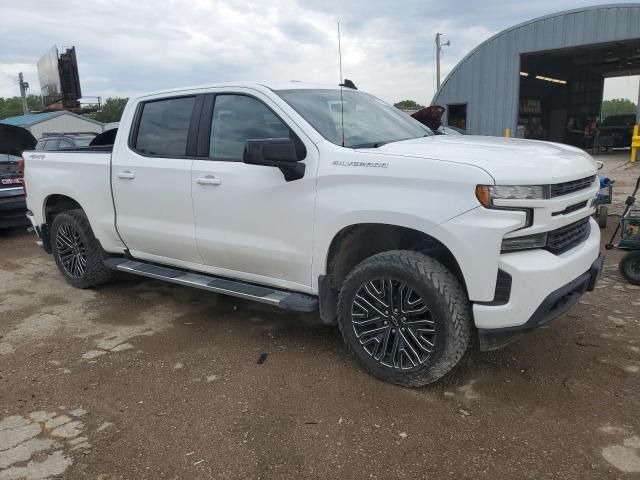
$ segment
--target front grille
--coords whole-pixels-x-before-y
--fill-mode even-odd
[[[586,240],[590,232],[590,227],[589,216],[578,221],[552,231],[548,233],[546,249],[555,254],[560,254],[565,252],[576,246]]]
[[[572,181],[555,184],[551,184],[550,194],[551,198],[569,194],[575,192],[585,189],[590,187],[595,180],[596,176],[595,175],[588,177]]]
[[[572,205],[566,208],[562,211],[554,212],[553,211],[552,216],[565,215],[574,212],[583,208],[587,206],[588,202],[584,201],[577,204]]]

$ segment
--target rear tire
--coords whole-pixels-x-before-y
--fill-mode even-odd
[[[58,214],[52,223],[50,240],[53,254],[56,263],[65,280],[74,287],[83,289],[107,282],[113,277],[113,272],[104,265],[102,248],[93,233],[85,213],[79,209],[75,209]]]
[[[471,307],[464,290],[454,275],[437,261],[421,253],[409,251],[389,251],[372,256],[355,267],[343,283],[338,300],[339,317],[338,322],[345,343],[362,367],[371,374],[385,381],[408,387],[420,387],[436,381],[448,373],[462,358],[469,344],[471,335]]]
[[[630,283],[634,285],[640,285],[640,251],[631,251],[623,256],[619,263],[619,269],[622,276]]]

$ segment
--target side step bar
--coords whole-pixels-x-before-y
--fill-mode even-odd
[[[276,306],[288,310],[304,312],[312,312],[318,310],[318,299],[314,296],[266,287],[210,275],[197,273],[124,258],[115,257],[104,260],[104,265],[111,269],[187,286],[193,287],[213,292],[251,300]]]

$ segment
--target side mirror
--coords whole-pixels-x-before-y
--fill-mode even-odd
[[[243,155],[243,162],[247,164],[275,167],[279,168],[284,175],[286,181],[298,180],[304,176],[305,168],[305,164],[299,162],[294,142],[288,138],[272,138],[270,139],[249,139],[246,143]]]

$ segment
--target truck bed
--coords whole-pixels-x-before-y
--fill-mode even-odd
[[[54,151],[25,151],[23,155],[25,163],[25,181],[27,193],[27,207],[32,213],[39,224],[44,224],[52,205],[59,201],[74,202],[81,205],[91,222],[94,233],[104,247],[119,250],[122,246],[115,229],[115,214],[111,190],[110,166],[112,145],[98,147],[84,147]]]

